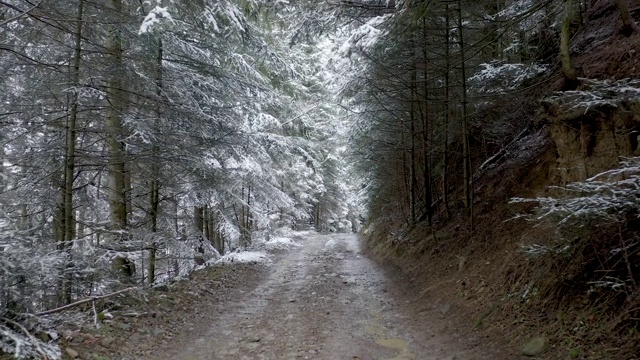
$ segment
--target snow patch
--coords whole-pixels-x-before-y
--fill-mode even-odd
[[[359,27],[355,29],[349,38],[342,44],[338,50],[338,54],[344,57],[350,57],[353,51],[357,50],[366,52],[371,50],[378,42],[385,33],[381,28],[382,28],[386,21],[391,18],[391,14],[385,14],[387,15],[377,16],[370,19]]]
[[[4,353],[11,354],[18,359],[30,359],[43,358],[55,360],[62,358],[61,350],[56,343],[44,343],[38,339],[20,332],[14,330],[0,323],[0,351]]]
[[[239,263],[262,264],[271,264],[272,262],[271,258],[264,252],[258,251],[247,251],[243,252],[235,252],[225,255],[219,259],[214,263],[219,264],[228,264]]]
[[[172,22],[174,21],[166,7],[157,6],[150,11],[143,21],[140,27],[138,34],[140,35],[148,33],[154,25],[160,24],[161,19],[166,19]]]
[[[521,85],[524,81],[534,78],[545,72],[548,68],[544,65],[536,64],[504,63],[497,61],[496,62],[480,64],[481,69],[468,79],[472,88],[479,92],[486,93],[501,93],[515,89]]]
[[[317,231],[315,230],[305,230],[301,231],[293,231],[288,235],[287,236],[295,238],[301,238],[299,239],[306,238],[312,236],[318,235]]]
[[[288,249],[292,247],[297,247],[301,246],[292,239],[287,237],[276,237],[264,243],[267,250],[283,250]]]
[[[325,243],[325,248],[332,248],[336,246],[337,245],[337,241],[333,238],[329,240]]]
[[[586,114],[590,109],[609,106],[616,108],[619,104],[628,101],[636,104],[640,95],[640,80],[634,79],[623,79],[615,81],[609,80],[602,80],[579,78],[584,90],[557,92],[543,100],[543,105],[554,105],[558,107],[557,113],[567,113],[576,111]]]

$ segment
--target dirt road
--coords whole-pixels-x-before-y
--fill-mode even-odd
[[[155,349],[148,359],[396,359],[495,359],[491,356],[479,354],[476,340],[457,335],[453,338],[439,334],[447,309],[426,311],[419,309],[401,296],[395,285],[385,278],[384,272],[362,254],[356,235],[311,235],[300,241],[300,245],[277,257],[257,285],[213,306],[219,314],[213,318],[202,314],[193,319],[194,327],[189,333]]]

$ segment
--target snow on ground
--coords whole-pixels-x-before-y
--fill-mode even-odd
[[[272,236],[265,235],[256,237],[252,246],[245,251],[235,251],[210,262],[208,264],[252,263],[272,264],[270,253],[268,252],[280,250],[287,250],[303,246],[295,240],[301,240],[317,233],[314,231],[296,231],[282,228],[275,230]]]
[[[243,263],[254,263],[271,264],[272,262],[271,257],[264,252],[260,251],[246,251],[242,252],[234,252],[227,254],[223,256],[214,263],[216,264],[220,264]]]
[[[296,237],[294,236],[301,237],[305,237],[317,234],[318,233],[314,230],[310,230],[296,231],[291,230],[287,233],[290,234],[287,236]]]
[[[325,247],[326,249],[330,249],[334,248],[337,244],[337,241],[333,238],[332,238],[326,242]]]
[[[265,242],[265,248],[268,250],[284,250],[288,249],[292,247],[297,247],[301,246],[292,239],[288,237],[275,237]]]

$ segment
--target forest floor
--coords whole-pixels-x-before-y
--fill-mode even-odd
[[[513,359],[521,357],[498,340],[487,338],[467,327],[462,310],[442,300],[426,301],[424,294],[414,293],[410,284],[415,279],[404,279],[392,269],[383,269],[363,253],[356,235],[325,235],[310,234],[297,239],[298,246],[274,253],[270,264],[233,264],[213,267],[196,273],[189,281],[182,281],[148,295],[144,316],[117,316],[102,325],[100,330],[67,331],[63,352],[65,356],[84,359],[375,359],[457,359]]]

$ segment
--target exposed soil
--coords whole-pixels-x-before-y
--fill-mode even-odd
[[[598,0],[593,5],[587,15],[582,31],[578,32],[572,42],[572,51],[575,55],[575,65],[581,77],[600,79],[610,79],[637,78],[640,74],[640,33],[636,33],[626,36],[620,33],[622,25],[615,1]],[[627,3],[636,22],[640,21],[640,0],[628,0]]]
[[[563,184],[556,171],[558,153],[549,128],[539,120],[541,110],[539,101],[551,92],[561,90],[563,80],[559,67],[549,76],[539,79],[529,92],[516,93],[520,99],[510,99],[476,114],[472,121],[484,129],[500,126],[498,134],[483,157],[476,159],[480,164],[490,155],[499,153],[475,179],[474,226],[471,230],[467,216],[455,214],[446,220],[435,218],[435,231],[424,223],[406,231],[405,224],[390,216],[379,220],[380,226],[372,226],[367,238],[374,253],[385,261],[392,264],[409,277],[419,279],[411,286],[423,291],[423,302],[450,303],[457,310],[451,316],[451,326],[462,326],[491,336],[483,339],[483,346],[495,341],[498,349],[505,340],[512,349],[521,349],[532,337],[543,336],[549,339],[550,346],[540,359],[640,359],[637,349],[638,330],[617,326],[623,319],[638,320],[624,311],[638,296],[630,296],[617,308],[579,285],[589,281],[584,279],[567,279],[570,268],[534,263],[522,254],[521,245],[530,243],[547,244],[554,240],[554,228],[535,227],[523,220],[515,221],[514,216],[532,210],[508,202],[513,197],[549,196],[547,186]],[[580,77],[615,80],[640,77],[640,32],[627,37],[619,32],[622,24],[614,0],[591,1],[592,7],[572,40],[572,56]],[[640,21],[640,0],[628,0],[635,22]],[[556,286],[553,293],[547,292],[543,283],[549,279],[557,283],[565,281],[565,286]],[[588,236],[607,239],[618,235],[601,231]],[[525,299],[528,289],[537,290],[536,296]],[[614,160],[609,164],[612,168],[618,162]],[[457,174],[450,174],[450,179],[455,179]]]
[[[459,359],[514,359],[520,356],[493,341],[489,342],[459,320],[465,313],[456,304],[440,301],[424,302],[425,295],[413,291],[410,285],[415,279],[402,279],[398,273],[384,270],[363,254],[356,235],[310,235],[299,240],[300,246],[276,255],[272,265],[234,265],[206,270],[168,290],[151,294],[148,316],[132,318],[125,323],[122,318],[115,318],[105,331],[93,335],[76,334],[82,341],[72,340],[67,344],[87,359]]]

